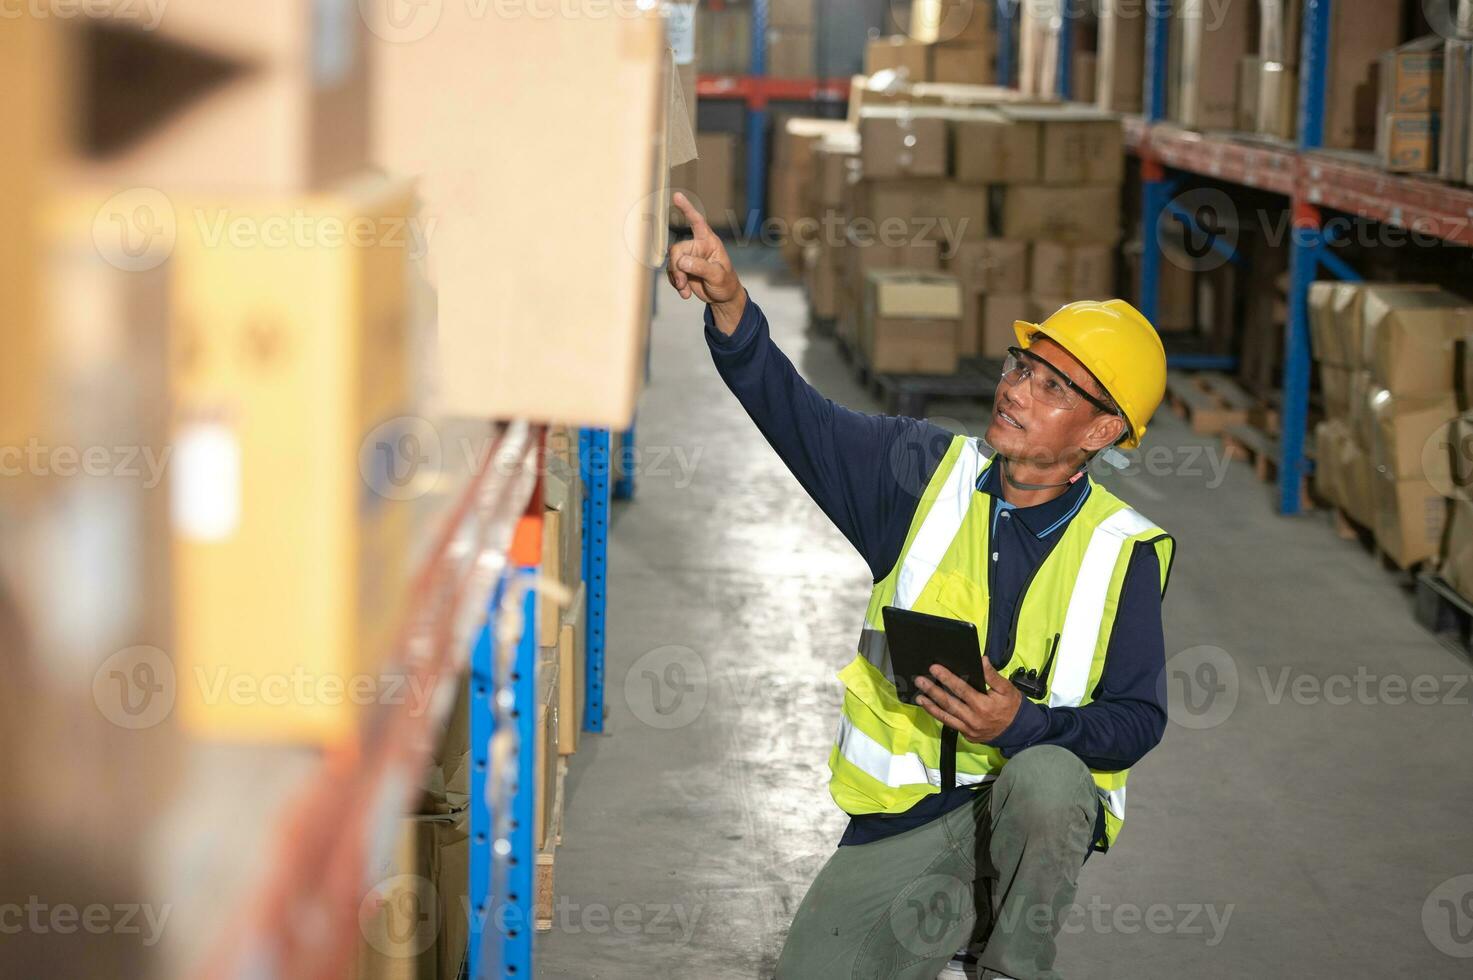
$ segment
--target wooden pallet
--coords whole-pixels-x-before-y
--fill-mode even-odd
[[[553,811],[549,817],[549,828],[545,844],[535,857],[533,909],[535,930],[539,932],[550,931],[552,927],[555,897],[554,886],[555,853],[562,840],[564,804],[564,786],[567,767],[566,758],[560,758],[557,765],[556,785],[553,800]]]
[[[1431,632],[1450,649],[1473,661],[1473,601],[1462,595],[1438,574],[1423,571],[1414,578],[1414,613],[1419,623]]]
[[[1224,455],[1230,460],[1237,459],[1245,462],[1252,466],[1258,478],[1263,482],[1272,483],[1277,481],[1280,462],[1280,447],[1278,439],[1253,426],[1244,423],[1227,427],[1220,433]],[[1313,510],[1315,506],[1310,490],[1308,473],[1300,478],[1300,499],[1301,511]]]
[[[1189,373],[1170,370],[1167,380],[1167,401],[1175,414],[1189,421],[1196,435],[1218,435],[1230,427],[1246,425],[1255,404],[1253,399],[1232,380],[1216,372]]]

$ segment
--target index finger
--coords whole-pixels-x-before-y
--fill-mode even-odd
[[[711,229],[705,219],[682,192],[676,191],[673,196],[673,202],[685,216],[695,236],[705,236],[711,234]]]

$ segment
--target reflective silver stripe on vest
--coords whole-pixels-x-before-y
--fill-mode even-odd
[[[862,630],[858,649],[865,659],[893,684],[894,680],[893,669],[888,649],[887,637],[884,631],[867,627]]]
[[[1072,591],[1057,652],[1053,676],[1049,686],[1049,706],[1078,706],[1085,696],[1103,617],[1110,581],[1127,538],[1155,527],[1152,523],[1132,509],[1126,508],[1106,518],[1093,532]]]
[[[870,776],[891,788],[927,784],[940,787],[940,770],[926,766],[918,754],[892,755],[880,744],[841,715],[837,743],[839,753],[844,759]],[[956,778],[957,785],[975,785],[995,779],[996,773],[978,774],[958,772]]]
[[[977,479],[986,460],[981,453],[976,439],[967,439],[963,444],[951,471],[912,541],[897,577],[894,604],[903,609],[910,609],[938,567],[960,529],[970,509]]]
[[[1097,786],[1097,791],[1105,808],[1118,819],[1123,820],[1125,815],[1126,795],[1126,787],[1122,786],[1114,790],[1106,790]]]

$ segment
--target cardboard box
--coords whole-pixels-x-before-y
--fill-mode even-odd
[[[1261,87],[1262,59],[1255,55],[1246,55],[1238,63],[1238,85],[1237,110],[1235,128],[1242,132],[1256,132],[1258,128],[1260,93]]]
[[[861,146],[862,168],[865,178],[945,176],[948,168],[948,126],[944,116],[913,112],[907,108],[882,106],[863,110],[859,126]]]
[[[874,238],[864,236],[852,225],[847,242],[841,250],[844,257],[847,283],[861,300],[869,273],[876,270],[897,269],[923,272],[940,270],[942,249],[939,242],[927,240],[900,245],[885,244]]]
[[[1350,418],[1351,381],[1352,371],[1348,368],[1321,362],[1318,366],[1325,413],[1330,418],[1339,420]]]
[[[327,743],[351,737],[359,720],[357,701],[342,694],[358,676],[377,678],[393,648],[408,576],[411,498],[419,481],[437,475],[395,454],[417,409],[407,398],[407,242],[381,233],[369,245],[350,245],[328,233],[361,222],[382,230],[403,227],[413,196],[411,184],[366,176],[328,197],[199,201],[181,207],[199,220],[178,221],[171,303],[175,417],[171,465],[180,718],[195,735],[235,740]],[[221,214],[245,230],[267,229],[287,214],[321,235],[285,248],[267,236],[210,238]],[[309,696],[281,698],[304,673]]]
[[[439,413],[477,418],[526,418],[626,428],[644,377],[652,264],[664,260],[657,238],[664,235],[661,154],[665,145],[670,62],[662,20],[654,6],[623,16],[574,16],[581,0],[564,17],[480,17],[471,5],[446,4],[432,33],[414,43],[375,43],[375,160],[391,172],[417,175],[421,222],[431,223],[429,269],[438,294]],[[565,260],[569,227],[582,228],[582,247],[599,255],[576,290],[556,268]],[[486,125],[487,105],[496,105],[495,126]],[[516,152],[507,152],[509,134],[514,134]]]
[[[1381,115],[1377,136],[1377,150],[1382,167],[1389,172],[1414,173],[1432,173],[1438,170],[1437,152],[1440,140],[1440,115],[1432,112],[1417,113],[1397,112]]]
[[[1341,473],[1341,461],[1344,443],[1350,438],[1343,420],[1327,419],[1315,424],[1314,441],[1315,452],[1313,489],[1317,497],[1335,506],[1343,506],[1343,477]]]
[[[558,649],[542,650],[542,658],[537,666],[538,693],[534,735],[536,747],[533,780],[534,802],[534,850],[542,850],[552,832],[556,809],[557,774],[560,757],[560,729],[559,706],[560,690]]]
[[[1401,41],[1401,10],[1399,5],[1381,0],[1337,0],[1332,9],[1328,49],[1329,59],[1325,82],[1324,145],[1330,148],[1371,150],[1375,145],[1378,95],[1377,76],[1381,54]]]
[[[1257,132],[1285,140],[1294,140],[1297,135],[1297,114],[1300,84],[1295,66],[1274,62],[1263,62],[1260,71],[1256,127]]]
[[[1104,111],[1139,113],[1143,108],[1146,18],[1142,9],[1121,0],[1102,0],[1099,11],[1096,104]]]
[[[1042,120],[1009,116],[995,110],[977,109],[959,115],[952,121],[955,147],[955,176],[962,181],[993,184],[1037,183],[1043,170],[1043,125]]]
[[[433,950],[440,917],[439,896],[429,878],[424,875],[428,856],[424,851],[425,824],[417,817],[403,817],[395,821],[391,850],[379,860],[370,859],[367,876],[369,885],[359,900],[357,917],[359,932],[352,976],[358,980],[417,980],[416,961]]]
[[[559,669],[558,674],[559,703],[558,708],[558,752],[564,756],[576,752],[584,722],[586,695],[586,584],[580,584],[575,600],[564,612],[558,640]]]
[[[984,43],[994,38],[992,18],[984,5],[970,0],[914,0],[910,8],[908,33],[915,40],[926,42]]]
[[[1369,454],[1375,441],[1375,422],[1372,407],[1382,389],[1377,385],[1369,370],[1352,370],[1350,376],[1350,400],[1348,416],[1349,427],[1354,441]]]
[[[1421,562],[1436,559],[1446,522],[1448,501],[1437,489],[1423,479],[1397,480],[1385,473],[1372,473],[1371,478],[1375,515],[1374,531],[1378,546],[1401,568],[1409,568]]]
[[[927,75],[931,82],[951,84],[986,85],[997,80],[996,49],[993,43],[981,44],[938,44],[930,48],[930,67]]]
[[[769,0],[767,8],[767,17],[769,25],[785,27],[810,29],[814,27],[815,17],[815,6],[821,0]]]
[[[293,192],[320,189],[363,169],[369,158],[371,64],[369,23],[352,4],[305,6],[295,0],[261,0],[247,5],[218,0],[171,0],[164,14],[151,24],[131,4],[115,4],[104,14],[88,9],[87,45],[78,45],[89,84],[80,89],[82,132],[72,170],[87,183],[172,190],[242,192]]]
[[[1125,157],[1123,129],[1119,117],[1086,107],[1052,108],[1050,107],[1003,107],[1002,112],[1009,119],[1022,123],[1037,122],[1041,128],[1041,171],[1035,180],[1049,184],[1073,185],[1084,184],[1119,184],[1123,182]]]
[[[863,313],[860,324],[860,343],[871,369],[880,373],[949,374],[956,371],[960,319],[963,313],[961,290],[956,278],[944,275],[891,270],[879,270],[868,273]]]
[[[1378,112],[1382,115],[1389,113],[1437,113],[1443,108],[1445,55],[1446,41],[1439,35],[1430,35],[1409,42],[1384,53],[1382,57],[1378,82],[1379,99]]]
[[[1470,123],[1473,119],[1473,41],[1449,40],[1444,48],[1444,71],[1443,110],[1440,130],[1439,161],[1439,175],[1443,180],[1459,183],[1467,183],[1470,158],[1469,149],[1473,133]]]
[[[696,21],[696,62],[702,74],[747,74],[751,68],[751,6],[727,4],[719,8],[702,3]]]
[[[864,71],[866,75],[873,76],[882,71],[893,71],[902,75],[903,80],[912,82],[929,81],[929,49],[926,43],[906,37],[894,36],[871,39],[865,49]]]
[[[1360,344],[1357,317],[1349,315],[1336,316],[1337,301],[1342,292],[1359,292],[1360,284],[1321,279],[1311,284],[1308,296],[1308,312],[1311,335],[1312,356],[1317,363],[1348,369],[1360,365]],[[1348,310],[1350,305],[1346,301],[1343,305]]]
[[[1022,295],[990,294],[983,298],[981,305],[981,335],[980,346],[982,357],[999,360],[1005,356],[1009,347],[1018,346],[1014,326],[1016,321],[1036,322],[1037,307],[1029,297]]]
[[[1029,276],[1030,290],[1034,295],[1071,297],[1070,301],[1086,299],[1107,299],[1115,294],[1114,247],[1100,245],[1074,246],[1048,241],[1038,241],[1032,245]]]
[[[1417,478],[1445,487],[1451,478],[1451,456],[1432,441],[1459,414],[1454,397],[1449,393],[1428,397],[1413,396],[1397,397],[1383,390],[1373,397],[1370,407],[1375,426],[1372,461],[1378,471],[1400,480]]]
[[[1336,481],[1341,495],[1339,503],[1351,520],[1363,527],[1373,528],[1375,524],[1375,505],[1373,489],[1374,469],[1371,464],[1368,451],[1356,441],[1354,431],[1340,447],[1341,453]]]
[[[817,318],[829,319],[837,316],[841,291],[840,278],[841,262],[836,259],[839,250],[824,244],[816,244],[805,247],[805,284],[811,315]]]
[[[1440,564],[1440,573],[1452,588],[1466,599],[1473,597],[1473,504],[1466,499],[1455,499],[1449,506],[1449,524],[1445,540],[1445,551]]]
[[[770,27],[767,36],[767,72],[770,77],[778,78],[809,79],[815,77],[815,39],[813,33],[806,28]]]
[[[1364,294],[1363,320],[1364,340],[1371,355],[1368,364],[1379,384],[1397,395],[1430,395],[1453,391],[1457,358],[1456,342],[1473,333],[1473,306],[1460,297],[1438,290],[1405,291],[1386,287],[1368,287]]]
[[[1369,367],[1375,358],[1375,343],[1373,333],[1367,329],[1365,318],[1365,302],[1370,291],[1375,293],[1378,318],[1384,314],[1379,311],[1413,301],[1405,298],[1417,293],[1438,292],[1437,287],[1425,284],[1390,282],[1376,283],[1342,283],[1333,294],[1332,302],[1337,328],[1347,339],[1348,348],[1353,352],[1353,367]]]
[[[1086,186],[1076,187],[1016,184],[1006,188],[1003,198],[1001,238],[1035,241],[1051,240],[1072,244],[1114,244],[1120,239],[1119,214],[1119,188],[1115,186]]]
[[[1237,84],[1236,73],[1238,64],[1252,49],[1251,31],[1252,5],[1247,3],[1230,3],[1214,8],[1199,0],[1173,0],[1168,63],[1168,106],[1170,118],[1189,128],[1204,130],[1227,130],[1233,127],[1236,116]]]
[[[824,137],[816,148],[814,158],[815,178],[812,187],[812,204],[817,211],[839,207],[843,203],[845,188],[859,178],[860,170],[858,133],[854,133]]]
[[[714,228],[740,227],[745,218],[745,209],[737,178],[737,162],[741,145],[738,135],[722,132],[703,132],[695,134],[698,157],[693,201]]]
[[[538,593],[538,644],[543,647],[557,644],[562,605],[577,590],[582,578],[582,527],[581,516],[583,495],[579,474],[571,472],[552,472],[550,467],[543,477],[544,506],[541,578],[557,583],[567,592],[567,596],[559,596],[546,589]]]
[[[1072,84],[1071,101],[1092,105],[1096,103],[1097,57],[1093,52],[1077,50],[1073,52]]]
[[[966,290],[986,293],[1023,294],[1028,290],[1028,246],[1026,242],[997,239],[960,242],[945,259],[946,270],[957,278]]]
[[[62,55],[55,32],[56,19],[23,15],[6,21],[0,33],[0,91],[28,94],[6,100],[6,150],[0,154],[0,224],[7,231],[0,235],[0,342],[5,353],[0,359],[0,446],[22,446],[35,436],[47,411],[43,401],[43,322],[40,261],[43,218],[39,208],[45,180],[59,154],[67,120],[62,103]],[[20,480],[0,480],[0,495],[19,491]]]

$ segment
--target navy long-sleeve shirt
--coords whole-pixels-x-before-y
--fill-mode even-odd
[[[833,403],[810,386],[771,339],[765,316],[750,296],[738,328],[729,338],[717,330],[708,307],[705,332],[719,374],[803,488],[860,553],[877,582],[888,574],[898,559],[920,496],[952,439],[952,433],[919,419],[858,413]],[[992,742],[1006,757],[1035,744],[1055,744],[1069,749],[1092,768],[1109,771],[1130,768],[1161,740],[1166,720],[1159,564],[1154,547],[1136,547],[1124,582],[1104,671],[1090,703],[1080,707],[1051,707],[1024,699],[1012,724]],[[1059,539],[1091,489],[1089,480],[1079,480],[1057,498],[1032,507],[1016,508],[1003,501],[995,468],[985,470],[976,490],[990,497],[993,556],[988,582],[990,603],[986,655],[999,670],[1009,661],[1009,625],[1026,583]],[[969,801],[974,788],[963,786],[924,798],[905,814],[853,816],[840,844],[861,844],[911,829]]]

